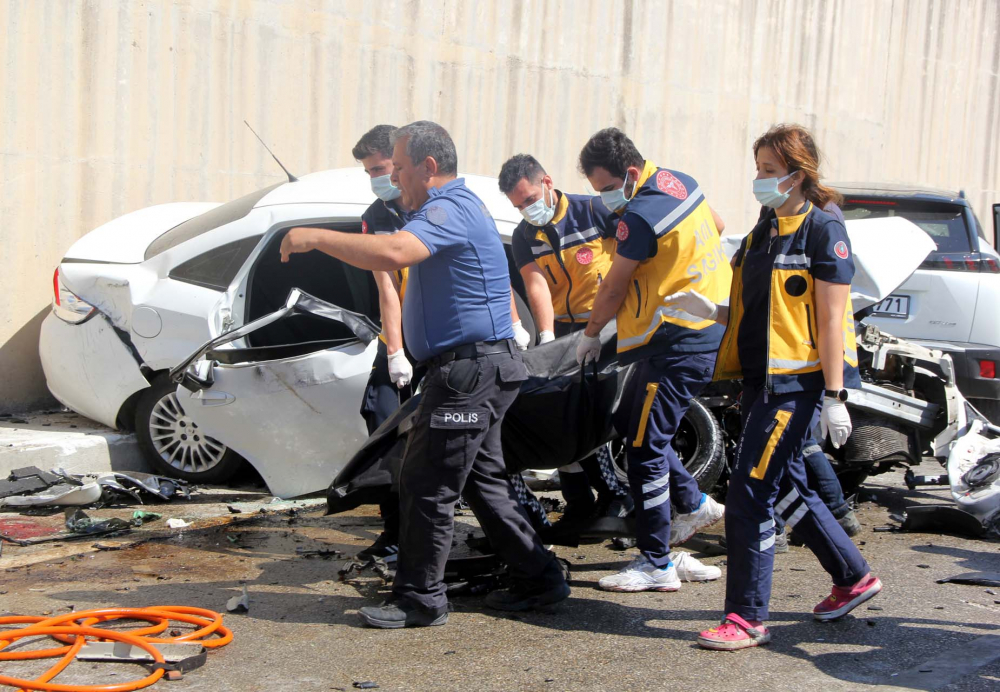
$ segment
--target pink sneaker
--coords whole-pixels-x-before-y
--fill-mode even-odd
[[[857,606],[878,594],[882,588],[882,582],[869,574],[851,587],[844,587],[834,586],[830,596],[825,599],[814,608],[814,619],[822,621],[829,621],[838,619],[846,615]]]
[[[730,613],[725,617],[720,625],[700,633],[697,641],[701,647],[713,650],[724,650],[729,651],[758,646],[769,643],[771,639],[771,635],[768,629],[759,622],[755,624],[734,613]]]

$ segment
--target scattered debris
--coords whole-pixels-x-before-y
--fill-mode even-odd
[[[232,514],[239,514],[243,513],[242,510],[241,510],[237,508],[232,505],[227,505],[227,510]]]
[[[1000,587],[1000,572],[968,572],[937,580],[938,584],[949,583],[992,587]]]
[[[161,514],[152,512],[148,512],[140,510],[133,511],[133,523],[137,526],[141,526],[145,523],[155,521],[161,518]]]
[[[917,564],[916,566],[917,568],[926,569],[930,568],[930,565],[926,564]]]
[[[379,689],[380,687],[378,684],[372,681],[353,681],[353,687],[359,689]]]
[[[242,586],[242,595],[233,597],[228,600],[226,606],[228,611],[234,613],[245,613],[249,611],[249,598],[247,588],[244,583]]]
[[[300,546],[296,546],[296,554],[301,557],[309,558],[319,558],[327,560],[343,554],[342,551],[335,549],[326,547],[314,550],[309,550],[305,549]]]
[[[169,518],[166,523],[167,527],[173,529],[181,528],[185,528],[191,526],[191,523],[179,518]]]
[[[984,536],[985,528],[981,521],[972,515],[952,505],[919,505],[907,507],[902,518],[902,530],[907,531],[933,533],[947,533],[980,537]]]

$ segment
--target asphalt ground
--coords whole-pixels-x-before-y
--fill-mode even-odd
[[[771,610],[772,644],[729,654],[698,649],[695,635],[719,620],[724,597],[725,555],[698,554],[703,562],[723,567],[722,581],[684,585],[678,593],[611,593],[597,590],[597,579],[623,567],[636,552],[613,550],[610,542],[555,550],[572,565],[572,597],[550,613],[505,614],[487,610],[478,596],[455,597],[449,623],[442,627],[388,631],[363,627],[355,611],[386,596],[389,588],[373,573],[341,582],[337,572],[345,560],[377,537],[381,526],[373,506],[347,514],[324,518],[321,507],[257,504],[269,498],[250,492],[215,491],[196,495],[192,501],[153,508],[166,516],[125,536],[27,547],[5,545],[0,561],[0,613],[44,615],[108,606],[188,605],[224,611],[227,600],[248,586],[250,612],[225,616],[236,637],[227,647],[209,652],[206,665],[176,682],[161,681],[154,687],[175,690],[353,690],[355,683],[373,682],[383,690],[697,690],[720,689],[795,690],[936,689],[968,692],[1000,689],[1000,588],[935,583],[937,579],[969,571],[1000,571],[1000,542],[955,536],[882,531],[907,504],[943,501],[944,491],[907,491],[898,472],[868,480],[858,512],[865,529],[855,540],[886,586],[879,596],[838,623],[814,622],[810,609],[829,592],[829,582],[809,550],[799,547],[777,556]],[[56,679],[63,684],[120,684],[146,674],[136,665],[76,662]],[[32,678],[50,665],[42,662],[0,663],[2,674]],[[474,517],[467,511],[456,517],[459,539],[477,530]],[[167,516],[182,516],[194,522],[188,529],[168,530],[161,524]],[[698,536],[695,547],[710,547],[722,533],[721,524]],[[88,511],[94,518],[131,517],[131,508]],[[342,552],[328,560],[309,551]],[[240,515],[226,509],[242,500]],[[60,515],[32,520],[61,522]]]

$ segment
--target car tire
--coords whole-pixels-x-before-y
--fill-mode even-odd
[[[985,416],[993,425],[1000,425],[1000,400],[977,398],[968,398],[969,403]]]
[[[135,426],[137,439],[145,457],[157,473],[195,483],[223,483],[233,477],[240,469],[244,462],[240,456],[220,442],[200,432],[196,424],[185,415],[176,395],[177,385],[165,376],[160,376],[141,396],[136,407]]]
[[[711,411],[700,400],[694,399],[691,403],[672,442],[674,448],[686,468],[694,478],[703,492],[711,494],[715,488],[725,468],[724,443],[722,429]],[[620,440],[615,440],[612,444],[612,451],[615,462],[615,473],[619,481],[627,486],[626,455]]]

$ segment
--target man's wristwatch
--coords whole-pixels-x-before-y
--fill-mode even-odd
[[[836,399],[842,402],[846,402],[848,399],[848,391],[846,388],[842,388],[838,390],[826,389],[824,391],[824,397],[829,398]]]

